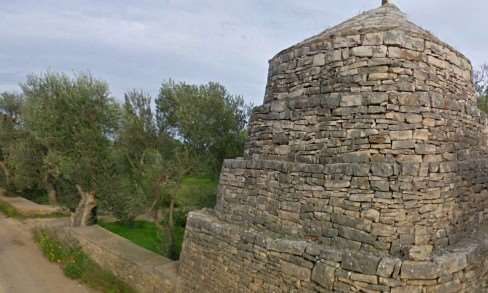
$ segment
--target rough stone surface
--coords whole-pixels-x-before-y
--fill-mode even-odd
[[[14,208],[17,212],[23,216],[28,217],[38,217],[53,216],[67,214],[67,211],[59,207],[38,204],[21,197],[12,197],[6,196],[6,191],[0,188],[0,202],[8,205]]]
[[[177,282],[177,263],[140,247],[123,238],[97,226],[89,226],[91,227],[73,228],[68,228],[63,231],[75,238],[80,244],[84,252],[88,254],[93,260],[103,268],[109,271],[122,280],[129,284],[140,292],[174,292]]]
[[[456,246],[459,241],[488,219],[488,118],[477,108],[470,61],[462,54],[406,19],[405,15],[393,4],[385,4],[380,8],[367,12],[281,52],[271,60],[264,104],[255,109],[251,118],[249,138],[243,160],[226,160],[222,170],[216,210],[190,214],[183,250],[180,270],[183,292],[484,292],[488,258],[482,241],[464,243],[465,247]]]

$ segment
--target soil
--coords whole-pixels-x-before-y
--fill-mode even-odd
[[[88,289],[79,283],[64,276],[63,272],[57,264],[51,263],[44,257],[37,246],[32,239],[32,235],[28,226],[14,219],[6,218],[0,214],[0,293],[62,293],[66,292],[75,293],[93,293],[94,291]]]

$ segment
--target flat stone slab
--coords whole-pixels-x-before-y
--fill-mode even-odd
[[[46,216],[54,215],[59,214],[65,214],[65,210],[60,207],[51,206],[47,205],[41,205],[21,197],[11,197],[5,196],[6,192],[2,189],[0,189],[0,202],[3,202],[15,208],[18,213],[22,215],[27,217]]]
[[[155,253],[147,250],[99,226],[88,226],[90,227],[72,228],[66,228],[65,231],[79,241],[82,248],[90,257],[102,267],[110,271],[115,275],[137,289],[139,292],[175,292],[178,279],[177,273],[178,263]]]

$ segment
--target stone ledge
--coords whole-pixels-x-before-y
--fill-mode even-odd
[[[217,239],[222,239],[237,249],[247,248],[262,251],[269,255],[274,255],[267,262],[279,260],[300,259],[293,264],[294,271],[304,271],[300,276],[300,282],[313,282],[330,289],[336,284],[342,283],[346,280],[352,288],[369,288],[376,286],[378,290],[387,290],[384,292],[411,292],[402,290],[410,289],[426,290],[418,292],[470,292],[464,290],[485,287],[479,279],[486,276],[482,256],[488,254],[488,227],[484,227],[475,234],[467,236],[461,241],[437,253],[431,261],[412,261],[361,252],[351,252],[341,248],[329,247],[305,241],[271,238],[260,232],[220,221],[208,210],[189,213],[187,239],[191,247],[198,247],[199,235],[211,235]],[[284,270],[279,273],[285,278],[296,278]],[[311,270],[311,275],[305,274],[307,270]],[[205,244],[205,248],[211,247],[211,244]],[[198,253],[206,254],[204,250]],[[383,283],[380,287],[378,282]]]
[[[177,274],[177,269],[178,263],[156,254],[138,246],[125,239],[106,230],[98,226],[92,226],[80,228],[65,228],[64,232],[68,233],[78,240],[83,250],[96,262],[103,268],[110,271],[119,278],[134,287],[140,292],[174,292],[178,281]]]
[[[239,159],[228,159],[224,161],[223,168],[234,169],[264,169],[283,172],[300,172],[316,174],[332,175],[336,174],[352,176],[369,176],[372,163],[339,163],[323,165],[324,164],[310,164],[288,161],[266,160],[259,159],[255,160]],[[394,165],[391,162],[390,165]]]
[[[4,196],[5,192],[3,189],[0,189],[0,202],[3,202],[11,206],[21,215],[25,217],[44,217],[62,215],[67,215],[66,211],[61,208],[47,205],[41,205],[33,202],[21,197],[10,197]]]

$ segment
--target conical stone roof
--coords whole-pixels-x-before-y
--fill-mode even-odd
[[[393,3],[387,3],[377,8],[362,13],[331,28],[329,28],[318,34],[299,43],[291,48],[300,46],[317,41],[339,36],[344,36],[372,32],[395,30],[400,30],[408,33],[413,36],[424,38],[447,47],[459,54],[463,55],[455,50],[455,49],[438,38],[429,31],[412,22],[408,19],[407,14],[403,12]]]
[[[432,34],[407,19],[407,15],[399,9],[396,5],[389,3],[372,10],[367,11],[331,28],[326,30],[319,34],[305,41],[305,42],[312,41],[315,39],[326,38],[333,35],[346,35],[358,33],[362,33],[372,31],[383,31],[400,28],[403,30],[422,35],[426,35],[430,38],[435,38]]]

